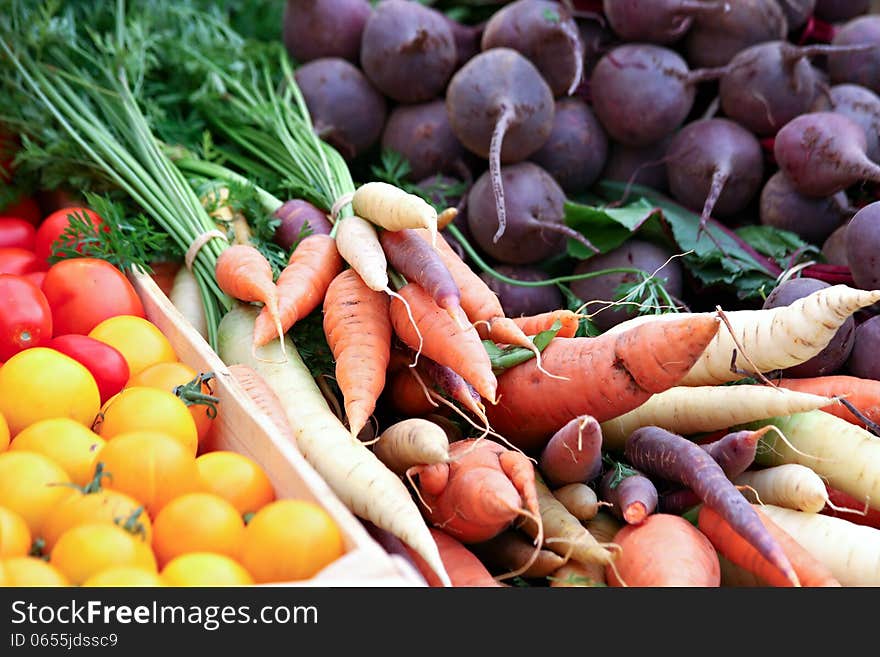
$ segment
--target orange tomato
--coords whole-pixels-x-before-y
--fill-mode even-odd
[[[75,489],[65,485],[70,483],[69,477],[61,467],[44,455],[25,451],[10,451],[0,454],[0,505],[20,515],[27,524],[32,536],[36,537],[40,535],[43,522],[51,510],[69,496],[75,493]]]
[[[24,519],[18,514],[4,507],[0,507],[0,560],[15,557],[25,556],[29,554],[32,542],[30,529]]]
[[[148,546],[152,539],[152,522],[142,503],[124,493],[113,490],[101,490],[93,493],[77,493],[67,498],[51,510],[43,523],[41,536],[44,542],[44,552],[50,553],[59,539],[65,532],[74,527],[87,524],[107,524],[120,526],[141,539]]]
[[[130,376],[136,375],[148,367],[160,362],[174,362],[178,359],[169,341],[156,326],[144,318],[131,315],[120,315],[104,320],[89,332],[90,337],[115,347],[125,358],[129,366]]]
[[[242,517],[232,505],[221,497],[208,493],[191,493],[176,498],[165,505],[155,518],[152,545],[160,567],[165,565],[173,558],[186,553],[208,551],[236,558],[240,549],[245,527]]]
[[[3,452],[8,447],[10,439],[10,433],[8,425],[2,413],[0,413],[0,452]],[[0,363],[0,368],[2,368],[3,363]]]
[[[241,564],[225,555],[210,553],[189,553],[176,557],[165,566],[160,575],[166,586],[195,587],[253,585],[254,580],[248,572]]]
[[[102,410],[100,422],[97,427],[98,434],[109,441],[121,434],[139,431],[148,431],[166,434],[177,439],[195,456],[198,448],[198,436],[195,422],[186,405],[170,391],[138,386],[124,389],[107,401]]]
[[[286,499],[273,502],[257,511],[246,527],[239,560],[258,583],[281,582],[308,579],[344,554],[343,536],[336,522],[323,508],[310,501]]]
[[[0,565],[5,572],[6,581],[5,586],[14,587],[65,587],[70,585],[68,579],[55,567],[41,559],[36,557],[25,556],[5,560]]]
[[[275,499],[275,493],[272,484],[264,470],[256,462],[241,454],[230,451],[219,450],[202,454],[196,460],[201,479],[207,490],[226,499],[237,509],[240,514],[253,513]]]
[[[164,586],[164,582],[157,573],[143,567],[127,566],[114,566],[96,573],[83,582],[82,586],[87,587],[153,587]]]
[[[116,436],[103,447],[97,459],[112,478],[105,483],[105,488],[123,492],[143,503],[152,518],[171,500],[186,493],[203,491],[193,453],[178,440],[165,434],[154,432],[133,432]]]
[[[43,454],[62,467],[68,475],[73,483],[79,486],[86,486],[92,478],[95,459],[105,441],[89,429],[69,418],[52,418],[34,423],[19,433],[9,446],[9,451],[24,450]]]
[[[59,417],[66,417],[90,427],[100,409],[100,396],[97,384],[91,373],[79,362],[57,351],[42,347],[36,347],[19,352],[7,361],[0,370],[0,411],[4,416],[13,437],[28,426],[41,420]]]
[[[130,378],[126,387],[141,386],[161,389],[172,392],[176,387],[194,381],[198,374],[194,369],[179,361],[158,363],[147,368],[138,374]],[[204,442],[211,428],[217,412],[212,410],[208,405],[201,403],[195,403],[187,406],[196,424],[199,444]],[[208,384],[203,382],[200,389],[201,394],[210,395]]]
[[[80,585],[93,575],[112,566],[128,565],[156,571],[155,557],[147,544],[120,527],[108,524],[87,524],[71,528],[61,535],[51,553],[49,563],[63,573],[73,585]]]

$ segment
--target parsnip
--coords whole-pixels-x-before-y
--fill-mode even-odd
[[[828,500],[827,490],[823,481],[811,468],[798,464],[790,463],[759,470],[745,472],[735,478],[734,483],[741,487],[742,492],[750,502],[757,503],[770,504],[809,513],[818,513],[824,508]]]
[[[373,447],[374,454],[391,470],[399,475],[404,475],[408,469],[415,466],[449,462],[449,442],[446,432],[438,425],[428,420],[420,418],[410,418],[395,423],[384,430]]]
[[[387,273],[387,261],[374,226],[358,215],[341,218],[338,222],[335,235],[337,250],[344,260],[360,275],[364,282],[370,289],[382,292],[388,290],[389,281]]]
[[[395,231],[407,228],[425,228],[430,232],[434,243],[438,227],[438,216],[436,210],[420,197],[406,192],[395,186],[384,182],[370,182],[361,186],[355,191],[352,201],[352,206],[355,214],[385,229]]]

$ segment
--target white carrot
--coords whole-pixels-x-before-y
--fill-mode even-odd
[[[432,234],[432,243],[436,240],[438,217],[436,210],[421,197],[408,193],[393,185],[382,182],[370,182],[359,187],[354,193],[352,204],[355,214],[387,230],[396,231],[408,228],[412,229],[425,228]]]
[[[841,585],[859,587],[880,586],[880,530],[822,514],[811,514],[766,504],[761,510],[788,533],[805,549],[828,568]]]
[[[599,507],[599,502],[595,491],[589,486],[583,483],[572,483],[552,491],[555,498],[574,516],[581,522],[587,521],[593,519],[597,514]]]
[[[337,223],[335,236],[337,249],[342,258],[358,273],[368,287],[375,291],[383,292],[388,290],[389,282],[387,271],[387,261],[376,231],[372,224],[357,215],[341,218]]]
[[[286,356],[278,340],[252,351],[253,329],[258,310],[238,303],[221,321],[218,331],[218,354],[228,364],[246,364],[259,373],[283,403],[286,416],[301,453],[347,507],[355,514],[390,532],[405,542],[425,560],[447,586],[451,585],[435,543],[412,497],[399,477],[392,472],[362,443],[352,436],[330,409],[290,338],[286,335]]]
[[[747,471],[734,478],[734,483],[741,487],[742,492],[750,502],[774,505],[810,513],[818,513],[823,509],[828,501],[827,489],[822,479],[810,468],[801,464],[790,463],[752,471]]]
[[[730,386],[678,386],[654,395],[643,404],[631,411],[601,424],[603,446],[607,449],[622,450],[626,440],[633,431],[644,426],[657,426],[679,435],[685,435],[726,429],[732,426],[765,418],[818,409],[833,403],[833,399],[807,393],[800,393],[770,386],[748,385]]]
[[[410,418],[395,423],[384,430],[373,447],[373,452],[389,469],[401,476],[410,468],[414,466],[449,462],[449,442],[446,432],[438,425],[428,420],[420,418]]]
[[[752,373],[765,373],[789,368],[809,360],[826,347],[847,318],[857,311],[880,301],[880,290],[861,290],[842,285],[835,285],[817,291],[786,306],[769,309],[732,311],[725,313],[732,327],[735,340],[725,326],[720,329],[695,365],[679,384],[687,386],[712,385],[735,380]],[[607,333],[619,333],[647,321],[673,321],[689,315],[672,313],[664,315],[638,317],[612,327]],[[731,368],[735,353],[735,368]]]
[[[198,282],[193,273],[186,267],[182,265],[175,276],[169,298],[172,303],[203,338],[208,339],[208,329],[204,306]]]

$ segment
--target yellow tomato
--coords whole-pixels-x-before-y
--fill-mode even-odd
[[[154,432],[133,432],[116,436],[105,445],[99,454],[98,461],[111,478],[104,483],[105,488],[123,492],[143,503],[152,518],[171,500],[186,493],[203,491],[203,486],[199,478],[194,455],[178,440],[165,434]]]
[[[94,469],[94,461],[105,441],[86,427],[68,418],[52,418],[34,423],[18,434],[10,445],[9,451],[24,450],[43,454],[62,467],[74,483],[79,486],[85,486],[90,482]]]
[[[6,581],[5,585],[9,587],[65,587],[70,585],[68,579],[55,567],[39,558],[26,556],[9,559],[2,562],[2,566],[5,571]]]
[[[20,515],[27,524],[33,537],[38,537],[45,519],[51,510],[67,497],[75,493],[75,489],[69,486],[70,479],[63,469],[44,455],[25,451],[8,451],[0,454],[0,505]]]
[[[22,351],[10,358],[0,370],[0,411],[4,416],[13,437],[28,426],[41,420],[60,417],[67,417],[90,428],[100,408],[100,396],[97,384],[89,370],[73,359],[52,349],[37,347]]]
[[[323,508],[310,501],[289,499],[274,502],[257,511],[246,527],[239,560],[258,583],[279,582],[301,580],[309,578],[344,554],[343,536],[336,522]]]
[[[159,362],[177,362],[177,357],[169,341],[157,327],[146,319],[130,315],[119,315],[105,320],[99,324],[89,333],[90,337],[115,347],[122,354],[129,366],[130,376],[135,376],[148,367]]]
[[[155,558],[148,545],[120,527],[108,524],[87,524],[71,528],[60,537],[51,553],[49,562],[63,574],[75,585],[80,585],[90,577],[112,566],[133,566],[156,571]]]
[[[2,413],[0,413],[0,452],[2,452],[8,447],[10,439],[10,433],[8,425]]]
[[[71,528],[87,524],[107,524],[120,526],[141,539],[148,546],[152,539],[152,523],[142,503],[124,493],[113,490],[101,490],[96,492],[85,494],[78,492],[63,501],[50,511],[42,525],[42,537],[45,543],[44,552],[50,553],[60,537]]]
[[[172,392],[178,386],[187,384],[195,380],[199,373],[182,362],[162,362],[151,366],[129,379],[126,387],[141,386],[161,389]],[[218,407],[214,406],[214,410],[208,405],[201,403],[195,403],[187,406],[196,424],[199,442],[203,443],[211,429]],[[207,383],[203,382],[200,387],[200,393],[206,395],[211,393]]]
[[[97,428],[98,434],[108,441],[119,435],[139,431],[148,431],[166,434],[178,439],[194,457],[198,448],[198,436],[195,423],[186,405],[171,392],[150,387],[133,387],[125,389],[107,401],[102,411],[102,418]]]
[[[9,586],[8,581],[6,574],[4,563],[1,559],[0,562],[0,588]]]
[[[249,458],[236,452],[220,450],[206,453],[198,457],[196,461],[201,479],[207,490],[226,499],[237,509],[240,514],[253,513],[275,499],[274,489],[266,473],[259,465]]]
[[[164,582],[156,572],[141,567],[127,566],[114,566],[101,571],[93,575],[83,582],[82,586],[87,587],[153,587],[164,586]]]
[[[30,529],[24,519],[18,514],[4,507],[0,507],[0,559],[24,556],[29,554],[32,542]]]
[[[195,552],[179,556],[169,562],[161,572],[161,578],[167,586],[192,587],[253,585],[254,581],[250,574],[241,564],[227,556],[213,553]]]
[[[245,527],[242,517],[232,505],[221,497],[207,493],[193,493],[174,498],[155,517],[152,546],[160,567],[164,566],[173,558],[186,553],[208,551],[236,558],[240,549]]]

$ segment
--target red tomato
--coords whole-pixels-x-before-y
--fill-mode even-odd
[[[96,326],[106,319],[121,315],[132,315],[145,318],[144,308],[134,288],[120,271],[106,261],[92,258],[75,258],[58,262],[49,269],[42,288],[51,307],[56,335],[73,334],[86,335]]]
[[[99,225],[103,222],[96,213],[89,209],[82,207],[71,207],[60,209],[48,215],[37,230],[34,250],[38,259],[46,268],[50,266],[48,260],[52,253],[52,245],[58,240],[69,225],[68,215],[85,213],[95,225]]]
[[[43,217],[42,211],[34,198],[23,196],[7,206],[0,208],[0,214],[7,217],[15,217],[24,219],[36,226],[39,225]]]
[[[0,307],[4,310],[0,315],[0,361],[5,361],[22,350],[41,345],[51,339],[53,326],[51,310],[45,296],[37,286],[22,277],[13,275],[0,275]]]
[[[31,272],[23,275],[23,277],[29,280],[42,289],[42,286],[46,276],[47,272],[43,271],[39,271],[35,272]]]
[[[15,217],[0,217],[0,247],[16,247],[31,250],[34,248],[36,231],[33,225],[26,220]]]
[[[110,345],[84,335],[74,334],[56,336],[44,346],[58,351],[74,359],[87,368],[94,377],[98,386],[101,398],[101,404],[120,391],[127,383],[130,373],[127,362],[122,354],[115,348]]]
[[[17,247],[0,247],[0,274],[23,275],[40,270],[41,266],[34,253],[30,250]]]

